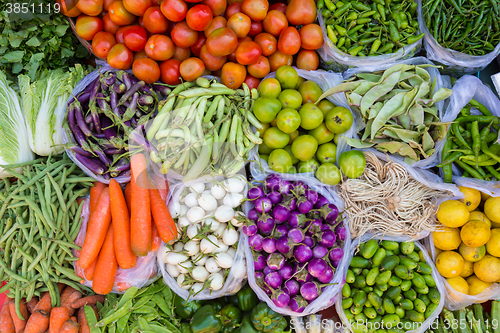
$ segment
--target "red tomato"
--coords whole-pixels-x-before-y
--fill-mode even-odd
[[[137,16],[143,16],[147,9],[155,4],[150,0],[123,0],[123,3],[126,9],[131,13]]]
[[[161,4],[160,8],[164,16],[169,20],[174,22],[178,22],[182,21],[186,17],[187,11],[187,5],[185,1],[181,0],[164,0]]]
[[[228,56],[228,61],[231,62],[238,62],[236,56],[236,50],[229,55]],[[238,46],[243,42],[248,41],[252,41],[252,38],[248,36],[246,36],[246,37],[238,39]]]
[[[103,0],[80,0],[76,2],[76,7],[83,13],[90,16],[96,16],[100,14],[102,12],[103,8]]]
[[[142,50],[140,51],[135,53],[134,56],[133,60],[135,61],[136,59],[143,58],[147,58],[147,55],[144,50]]]
[[[246,83],[250,90],[251,89],[257,89],[261,81],[261,80],[252,76],[248,74],[243,82]]]
[[[76,5],[77,4],[77,0],[57,0],[57,4],[58,3],[60,7],[59,7],[62,14],[68,17],[76,17],[83,13],[80,11]]]
[[[190,47],[191,52],[197,57],[199,57],[201,48],[205,45],[207,37],[201,32],[198,33],[198,38],[195,44]]]
[[[211,9],[214,16],[218,16],[223,15],[226,9],[227,5],[227,0],[203,0],[203,4],[208,6]]]
[[[241,12],[242,12],[241,7],[242,9],[242,2],[235,2],[233,3],[232,3],[227,7],[225,15],[225,18],[228,19],[233,15],[236,13]]]
[[[198,4],[188,10],[186,17],[186,21],[189,27],[194,30],[199,31],[204,31],[210,24],[213,18],[213,14],[211,10],[208,6],[202,4]]]
[[[180,76],[180,72],[179,68],[180,68],[181,61],[180,61],[176,59],[170,59],[166,61],[165,61],[160,64],[161,77],[161,81],[166,84],[172,85],[176,85],[180,83],[181,83]]]
[[[246,14],[254,21],[261,21],[266,17],[269,7],[269,2],[266,0],[244,0],[242,6],[242,12]]]
[[[261,22],[258,22],[252,21],[250,30],[248,34],[250,37],[254,37],[259,34],[263,31],[263,26]]]
[[[270,6],[269,10],[277,10],[285,14],[287,6],[285,3],[279,2],[278,3],[274,3],[274,4]]]
[[[287,6],[285,14],[288,20],[291,25],[306,25],[312,23],[316,20],[317,14],[316,0],[291,0]]]
[[[217,29],[210,34],[206,42],[207,49],[213,56],[217,57],[222,56],[226,56],[230,54],[235,51],[238,45],[238,40],[236,35],[232,29],[226,27]]]
[[[148,57],[154,60],[160,61],[164,61],[169,59],[173,56],[174,52],[174,44],[170,38],[164,35],[157,34],[150,37],[147,41],[145,47],[145,51]]]
[[[198,3],[203,1],[201,0],[186,0],[187,2],[192,3]]]
[[[76,33],[83,39],[89,41],[93,39],[98,32],[103,30],[103,24],[101,18],[90,16],[82,15],[76,20],[75,29]]]
[[[216,57],[212,56],[208,51],[205,45],[201,48],[200,52],[199,57],[203,62],[205,65],[206,69],[210,70],[211,71],[215,71],[221,69],[224,64],[225,64],[227,60],[227,56]]]
[[[174,54],[172,58],[180,61],[181,62],[191,57],[191,52],[190,48],[181,48],[176,46],[174,52]]]
[[[227,25],[227,20],[222,16],[215,16],[210,24],[204,32],[205,36],[208,37],[212,31],[222,27],[226,27]]]
[[[259,45],[252,41],[245,41],[240,43],[236,50],[236,58],[239,63],[243,65],[250,65],[256,62],[261,57],[262,51]]]
[[[272,35],[268,33],[260,33],[259,35],[255,36],[254,41],[261,47],[262,53],[265,57],[272,55],[277,49],[277,39]]]
[[[126,26],[123,32],[123,36],[124,44],[131,50],[135,52],[139,52],[139,51],[143,50],[145,45],[148,40],[146,31],[142,26],[137,25]]]
[[[151,59],[147,58],[139,58],[134,61],[132,67],[133,73],[136,78],[143,81],[148,84],[156,83],[160,78],[160,68],[157,62]]]
[[[122,1],[115,1],[109,6],[109,10],[108,12],[112,21],[117,25],[123,26],[124,25],[129,25],[133,23],[135,21],[136,17],[125,9],[125,8]]]
[[[114,35],[115,35],[120,28],[120,26],[115,24],[111,19],[110,16],[109,12],[105,14],[102,19],[103,23],[103,27],[104,31],[111,33]]]
[[[162,13],[159,6],[154,6],[147,9],[143,16],[144,26],[146,30],[153,34],[157,34],[166,32],[169,26],[169,22],[165,16]]]
[[[234,14],[228,19],[227,23],[227,27],[233,30],[236,34],[238,38],[242,38],[246,36],[247,36],[250,31],[251,25],[251,21],[250,17],[242,13],[239,12]]]
[[[317,53],[313,50],[305,50],[303,49],[298,53],[296,62],[299,69],[310,70],[315,70],[318,68],[319,64],[319,58]]]
[[[104,0],[103,3],[103,11],[106,12],[109,10],[109,7],[111,3],[115,1],[116,0]]]
[[[92,41],[92,50],[94,54],[98,57],[102,58],[106,58],[111,48],[116,44],[116,40],[113,34],[103,31],[99,31],[94,37]]]
[[[289,55],[293,55],[297,53],[300,49],[301,45],[301,41],[299,33],[295,27],[288,27],[283,29],[279,37],[278,42],[278,49],[283,53]]]
[[[130,68],[132,64],[133,60],[133,52],[128,49],[124,44],[117,44],[112,47],[107,56],[107,61],[110,66],[114,68],[119,69],[125,70]]]
[[[122,27],[116,32],[115,36],[117,43],[125,44],[124,43],[124,37],[123,39],[124,31],[125,33],[127,27]]]
[[[272,72],[276,71],[279,67],[287,65],[291,66],[293,62],[293,58],[291,55],[287,55],[282,53],[278,50],[275,52],[270,56],[268,58],[270,66]]]
[[[318,49],[323,45],[324,41],[322,31],[320,26],[316,24],[309,24],[302,27],[299,32],[301,39],[301,48],[308,50],[314,50]]]
[[[249,74],[256,78],[260,78],[259,79],[264,77],[270,73],[270,66],[269,62],[267,58],[263,56],[260,56],[258,60],[254,63],[246,67]]]
[[[193,81],[195,80],[202,75],[205,70],[205,66],[202,60],[201,59],[192,57],[183,61],[180,65],[180,73],[182,77],[185,81]]]
[[[145,29],[144,23],[143,16],[142,16],[138,18],[137,23],[139,26]]]
[[[184,48],[188,48],[195,44],[198,38],[198,33],[190,28],[185,21],[177,23],[174,27],[171,32],[171,37],[176,46]]]
[[[282,30],[288,27],[288,21],[285,15],[281,12],[277,10],[271,10],[264,19],[262,23],[265,31],[275,36],[279,36]]]
[[[221,82],[228,87],[232,89],[236,89],[241,86],[246,77],[246,70],[243,65],[231,62],[227,62],[222,68],[221,75]]]

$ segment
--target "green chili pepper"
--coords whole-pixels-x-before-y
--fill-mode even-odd
[[[325,5],[324,0],[318,0],[317,3],[317,7],[318,9],[322,9],[324,6]]]
[[[327,28],[327,34],[330,40],[335,44],[336,44],[338,40],[336,35],[336,31],[335,33],[330,25],[328,25]]]
[[[356,20],[357,24],[365,24],[371,22],[371,18],[365,17],[367,18],[360,18]]]
[[[424,37],[424,35],[426,34],[422,33],[416,36],[412,36],[407,38],[407,44],[412,44],[420,40]]]
[[[462,136],[460,131],[459,128],[459,124],[458,120],[461,118],[458,118],[457,121],[452,124],[452,131],[455,137],[460,143],[461,145],[467,147],[468,149],[472,149]]]
[[[360,46],[354,46],[348,50],[348,53],[352,55],[352,56],[356,56],[363,48],[364,46],[362,45],[358,45]]]
[[[473,141],[472,148],[473,151],[475,156],[476,162],[476,166],[478,166],[478,162],[479,153],[481,149],[481,139],[479,131],[479,125],[477,121],[473,121],[471,131]],[[486,138],[485,136],[485,140],[486,142]]]
[[[356,20],[358,16],[356,12],[353,11],[349,13],[346,18],[347,21],[351,21]]]
[[[346,39],[347,38],[343,36],[343,37],[340,38],[337,44],[337,47],[340,48],[345,44]]]
[[[370,10],[370,7],[367,12],[363,13],[361,16],[361,18],[364,18],[369,17],[375,14],[377,12],[373,10]]]
[[[401,37],[398,31],[394,22],[392,20],[389,24],[389,30],[391,38],[391,39],[393,42],[397,42],[399,41]]]
[[[344,28],[338,25],[335,25],[335,28],[337,32],[338,32],[340,36],[345,36],[347,34],[347,30]]]
[[[377,8],[378,12],[381,16],[382,23],[383,22],[387,21],[386,20],[385,10],[384,5],[380,4],[377,4]]]
[[[387,43],[379,49],[379,53],[383,53],[381,54],[387,53],[393,49],[395,45],[392,43]]]
[[[348,11],[351,7],[351,3],[347,3],[346,5],[342,6],[342,7],[337,9],[333,14],[333,16],[337,18],[341,16]]]
[[[381,43],[380,39],[376,39],[373,43],[370,50],[370,55],[373,54],[375,54],[379,48],[381,44]]]
[[[369,11],[371,8],[368,6],[362,3],[358,2],[352,2],[352,7],[357,10],[360,11]]]
[[[500,180],[500,172],[499,172],[494,168],[491,166],[485,166],[486,169],[495,177],[497,181]]]
[[[453,142],[451,138],[450,132],[448,132],[448,135],[446,139],[445,144],[443,147],[442,156],[442,165],[446,160],[446,159],[450,154],[449,152],[452,146]],[[443,178],[445,183],[451,183],[452,181],[452,165],[451,163],[447,163],[442,166],[443,170],[443,174],[444,176]]]
[[[337,8],[337,6],[331,1],[333,0],[324,0],[325,2],[326,7],[332,14]]]
[[[484,180],[484,178],[479,171],[473,168],[467,164],[461,161],[457,160],[456,163],[466,172],[474,178]]]

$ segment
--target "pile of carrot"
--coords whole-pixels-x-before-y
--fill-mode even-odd
[[[6,298],[0,313],[0,332],[7,333],[90,333],[90,330],[85,313],[84,306],[89,305],[97,315],[98,311],[96,303],[104,303],[105,296],[99,295],[95,295],[83,297],[82,293],[72,287],[59,283],[58,286],[60,294],[60,307],[52,307],[51,302],[51,298],[49,292],[42,294],[40,299],[35,296],[27,303],[24,297],[20,303],[20,317],[16,312],[16,305],[14,299]]]
[[[177,227],[160,192],[153,184],[149,178],[146,168],[146,160],[144,154],[136,154],[131,157],[131,180],[126,186],[124,191],[113,178],[108,186],[102,183],[97,183],[91,188],[89,209],[90,213],[85,239],[76,264],[83,270],[83,274],[86,279],[92,281],[92,289],[99,294],[107,294],[112,291],[114,285],[118,267],[122,269],[130,269],[136,266],[138,257],[144,257],[151,251],[155,251],[159,249],[161,242],[169,243],[177,237]]]

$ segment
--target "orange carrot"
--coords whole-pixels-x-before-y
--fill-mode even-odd
[[[15,330],[16,333],[18,333],[24,330],[25,328],[28,317],[28,312],[26,306],[25,300],[21,298],[20,305],[20,310],[21,314],[25,319],[23,320],[19,318],[16,312],[16,309],[15,300],[11,300],[9,303],[9,307],[11,316],[14,324]]]
[[[80,326],[79,329],[79,333],[90,333],[90,330],[85,313],[84,307],[82,307],[78,312],[78,322]],[[98,311],[95,305],[90,305],[94,311],[96,315],[96,318],[98,318]]]
[[[11,299],[7,297],[4,302],[4,303],[0,312],[0,332],[3,333],[15,333],[15,328],[14,323],[12,317],[10,313],[10,308],[9,304]]]
[[[50,312],[52,308],[51,302],[51,298],[49,293],[47,291],[39,301],[35,307],[33,311],[39,310],[44,310],[48,312]]]
[[[118,282],[117,285],[117,290],[121,292],[121,291],[125,291],[129,289],[132,285],[130,283],[126,282]]]
[[[63,325],[70,317],[68,311],[69,310],[65,307],[56,307],[52,309],[50,316],[49,333],[59,333],[60,330]]]
[[[78,291],[74,290],[69,296],[64,303],[62,302],[61,301],[61,306],[66,307],[70,316],[75,312],[74,308],[72,308],[72,304],[82,298],[82,294]]]
[[[90,305],[91,304],[95,305],[97,302],[102,303],[104,303],[105,297],[102,295],[92,295],[94,296],[90,296],[84,297],[72,303],[71,306],[74,309],[78,309],[86,305]]]
[[[44,333],[49,327],[50,314],[47,311],[38,309],[34,311],[27,322],[24,332],[25,333]]]
[[[111,215],[110,202],[109,189],[105,188],[101,193],[94,211],[91,215],[89,220],[88,229],[79,259],[79,264],[84,269],[90,266],[91,264],[97,257],[106,237],[106,233],[111,222]]]
[[[76,291],[77,290],[70,286],[67,286],[62,292],[60,296],[60,302],[61,306],[65,306],[69,297],[70,297],[72,293]]]
[[[113,236],[116,258],[120,268],[125,269],[129,269],[135,267],[137,260],[137,256],[132,251],[130,237],[130,217],[123,192],[119,184],[115,179],[110,179],[109,188],[111,211],[114,234]]]
[[[69,320],[71,320],[76,323],[77,323],[77,317],[73,316],[69,318],[71,319]]]
[[[95,182],[93,187],[90,190],[90,194],[89,211],[91,215],[96,206],[99,197],[103,189],[107,187],[107,185],[103,183],[99,182]]]
[[[131,209],[131,182],[128,182],[126,186],[124,192],[124,194],[126,201],[129,213],[130,213]]]
[[[36,306],[39,300],[38,297],[34,296],[33,296],[31,300],[28,302],[26,304],[28,311],[28,312],[33,313]]]
[[[87,280],[92,281],[95,272],[95,268],[97,260],[96,258],[90,265],[90,266],[84,269],[83,272],[84,275]]]
[[[78,333],[79,328],[79,324],[74,321],[70,319],[64,323],[59,332],[62,333]]]
[[[148,179],[146,168],[146,157],[142,154],[136,154],[131,156],[131,217],[130,221],[131,225],[131,241],[132,251],[138,256],[146,256],[151,247],[151,210],[150,197],[148,189],[150,186]]]
[[[93,289],[95,293],[102,294],[106,294],[110,293],[113,287],[117,271],[118,265],[116,259],[114,247],[113,235],[114,233],[112,224],[108,229],[106,237],[98,258],[95,271],[93,283]]]
[[[167,198],[169,188],[168,183],[169,182],[163,179],[163,178],[155,173],[153,173],[150,175],[155,186],[158,190],[160,194],[162,199],[166,200]]]
[[[176,238],[177,236],[177,228],[175,223],[165,203],[161,198],[159,191],[156,189],[150,189],[151,207],[152,215],[160,236],[163,242],[167,243]]]
[[[153,218],[151,229],[152,227],[152,244],[151,251],[155,252],[156,251],[158,250],[161,245],[161,239],[155,224],[154,220]]]

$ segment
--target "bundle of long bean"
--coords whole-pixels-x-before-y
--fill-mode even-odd
[[[321,12],[324,20],[328,36],[338,49],[354,56],[372,56],[396,52],[400,48],[414,43],[423,38],[424,34],[417,34],[419,27],[417,16],[417,3],[412,0],[380,0],[350,1],[340,0],[336,1],[328,0],[319,0],[317,8],[323,8]]]
[[[258,93],[256,89],[250,90],[247,85],[243,83],[243,89],[233,90],[215,81],[211,82],[205,78],[199,78],[194,82],[189,82],[179,85],[169,94],[165,103],[152,123],[147,133],[147,140],[156,146],[157,151],[152,151],[150,156],[153,163],[162,163],[161,172],[166,174],[170,169],[184,176],[184,182],[192,180],[206,173],[220,174],[230,177],[240,170],[243,166],[250,150],[257,144],[263,143],[258,134],[251,131],[251,124],[258,129],[264,128],[251,112],[254,100],[258,98]]]
[[[493,51],[495,47],[500,41],[499,6],[499,0],[484,0],[480,1],[476,0],[467,1],[461,0],[423,0],[422,7],[422,14],[428,29],[431,34],[441,46],[453,50],[471,55],[480,56]]]
[[[484,105],[472,99],[462,110],[458,118],[454,121],[449,130],[442,154],[442,163],[437,166],[443,168],[444,182],[452,183],[452,163],[456,163],[463,171],[463,177],[471,177],[483,180],[489,180],[493,178],[500,181],[500,158],[498,154],[500,151],[500,144],[495,142],[497,140],[500,121],[499,117],[494,116]],[[471,108],[476,108],[483,115],[471,115]]]
[[[77,198],[85,196],[94,179],[85,176],[81,170],[70,160],[66,154],[62,154],[13,165],[2,166],[18,180],[3,179],[0,183],[0,249],[0,279],[8,283],[0,289],[0,293],[10,289],[9,297],[15,298],[17,312],[20,317],[19,303],[24,296],[27,302],[34,296],[46,291],[50,293],[52,305],[56,307],[59,302],[59,292],[57,283],[63,283],[79,290],[85,287],[73,282],[82,280],[74,274],[71,262],[78,259],[73,257],[70,248],[78,247],[72,243],[80,228],[83,203],[78,203]]]

